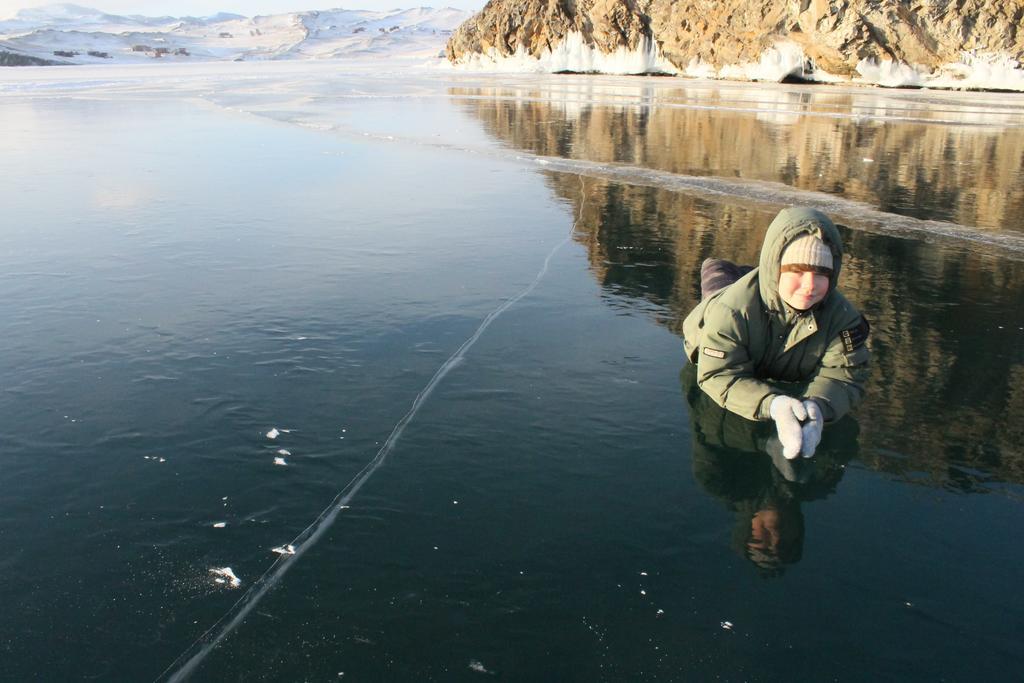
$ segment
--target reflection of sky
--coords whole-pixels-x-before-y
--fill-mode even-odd
[[[10,334],[8,341],[37,356],[79,334],[101,339],[123,335],[126,324],[153,324],[180,329],[213,331],[224,322],[255,316],[290,316],[341,305],[348,315],[394,321],[465,306],[470,315],[519,287],[555,239],[561,239],[568,214],[563,205],[548,201],[523,204],[517,198],[523,193],[551,198],[542,178],[511,164],[419,147],[341,136],[175,102],[49,99],[2,103],[0,127],[19,133],[2,141],[0,203],[4,208],[0,286],[5,319],[32,322],[32,328]],[[33,319],[34,305],[47,308],[54,314]],[[33,272],[34,281],[16,276]],[[75,328],[77,317],[90,324]],[[37,274],[61,274],[55,280]]]

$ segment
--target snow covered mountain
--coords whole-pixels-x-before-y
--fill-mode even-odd
[[[420,8],[384,11],[334,9],[252,17],[223,13],[207,17],[150,17],[113,15],[69,3],[18,11],[14,16],[0,20],[0,65],[39,64],[136,63],[157,59],[181,61],[284,59],[324,59],[354,57],[435,57],[442,53],[451,32],[473,13],[451,8]]]

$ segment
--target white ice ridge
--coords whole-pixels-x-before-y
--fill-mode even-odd
[[[865,58],[859,62],[856,68],[861,77],[858,81],[890,87],[917,87],[1024,91],[1024,69],[1021,64],[1007,54],[963,52],[959,61],[945,64],[933,71],[923,67],[885,60],[879,62]]]
[[[935,220],[927,220],[886,212],[866,203],[825,193],[802,189],[771,181],[743,180],[711,176],[693,176],[640,167],[555,157],[542,157],[519,153],[520,159],[543,163],[546,170],[565,172],[627,184],[652,187],[704,197],[717,195],[776,208],[781,205],[813,205],[832,215],[853,222],[855,227],[879,233],[944,238],[997,248],[1003,257],[1018,260],[1024,259],[1024,234],[983,230],[976,227]]]
[[[278,553],[278,559],[259,577],[230,609],[164,670],[159,678],[174,683],[185,680],[219,643],[237,628],[268,591],[281,580],[289,568],[311,547],[320,539],[363,486],[384,463],[404,431],[437,386],[451,370],[461,362],[466,354],[494,321],[507,310],[532,292],[546,275],[553,257],[565,245],[570,242],[582,217],[586,201],[583,177],[580,176],[581,200],[575,220],[565,237],[551,249],[533,281],[515,296],[505,301],[486,316],[475,331],[439,368],[415,398],[409,410],[396,424],[388,437],[376,454],[364,467],[331,501],[311,524],[281,549],[292,549],[293,553]]]
[[[862,82],[888,87],[919,87],[924,85],[926,74],[908,64],[887,59],[882,61],[866,58],[859,61],[855,70],[860,74]]]
[[[694,176],[629,165],[535,155],[519,149],[515,155],[519,160],[543,165],[547,170],[609,180],[619,183],[647,186],[704,197],[715,195],[758,204],[775,209],[788,205],[813,205],[850,222],[852,227],[878,233],[929,238],[943,238],[998,249],[1001,257],[1024,261],[1024,234],[991,230],[944,221],[928,220],[887,212],[867,203],[821,192],[794,187],[777,182],[710,176]],[[387,139],[435,146],[451,151],[464,151],[479,155],[505,157],[507,152],[462,145],[425,143],[416,139],[389,136]],[[911,116],[877,116],[874,120],[895,120],[965,124],[955,120],[927,119]],[[764,111],[756,108],[724,107],[670,103],[662,106],[686,108],[728,109],[738,111]],[[860,114],[820,113],[792,110],[793,114],[859,118]],[[776,109],[773,114],[783,113]]]
[[[547,170],[609,180],[619,183],[647,186],[704,197],[715,195],[757,204],[777,210],[779,206],[811,204],[850,222],[852,227],[878,233],[929,238],[943,238],[998,249],[1001,257],[1024,261],[1024,234],[983,229],[974,226],[936,220],[928,220],[887,212],[867,203],[821,192],[794,187],[777,182],[710,176],[694,176],[629,165],[536,155],[518,149],[514,156],[521,161],[543,165]],[[494,150],[473,146],[426,142],[418,139],[386,136],[386,140],[433,146],[450,151],[461,151],[479,155],[507,158],[507,150]],[[930,119],[913,116],[872,116],[873,120],[892,120],[969,125],[959,120]],[[795,115],[864,118],[860,113],[822,113],[794,110],[776,110],[765,114],[791,113]],[[701,109],[716,109],[759,112],[764,109],[669,103],[661,106]],[[519,99],[487,97],[487,99]]]
[[[1003,53],[963,52],[959,61],[945,64],[935,69],[916,64],[887,60],[861,59],[856,68],[859,78],[849,79],[829,73],[817,68],[799,45],[788,41],[781,41],[763,52],[757,62],[727,65],[717,70],[696,60],[691,62],[683,74],[690,77],[779,82],[789,77],[797,77],[803,80],[826,83],[853,82],[889,87],[913,87],[955,89],[979,89],[1024,91],[1024,68],[1012,57]]]
[[[485,54],[468,54],[456,64],[458,68],[483,71],[552,73],[571,71],[583,73],[626,74],[660,73],[677,74],[677,69],[663,57],[655,42],[646,36],[635,50],[629,50],[622,46],[612,53],[606,53],[586,43],[582,34],[573,31],[552,49],[546,49],[537,57],[530,55],[520,45],[512,56],[501,55],[493,48]]]
[[[470,70],[527,73],[553,73],[566,71],[618,75],[651,73],[680,74],[690,78],[777,82],[793,77],[812,82],[831,83],[851,82],[890,87],[923,87],[953,89],[978,89],[1024,91],[1024,67],[1007,54],[964,52],[958,62],[949,63],[933,70],[923,66],[885,60],[862,59],[855,68],[860,77],[852,79],[829,73],[817,67],[797,43],[782,40],[767,48],[756,61],[726,65],[718,68],[694,58],[683,70],[678,69],[662,55],[654,40],[645,37],[637,49],[631,50],[621,47],[609,54],[585,43],[582,34],[574,32],[553,48],[544,50],[539,56],[529,55],[521,45],[513,55],[503,55],[493,48],[485,53],[466,54],[458,62],[455,67]]]
[[[780,82],[789,77],[798,77],[804,80],[827,82],[835,82],[843,79],[815,68],[805,55],[802,48],[793,42],[781,41],[765,50],[760,56],[758,61],[724,66],[710,77],[732,80],[745,80],[775,82]],[[707,71],[700,63],[691,62],[684,74],[707,77]]]

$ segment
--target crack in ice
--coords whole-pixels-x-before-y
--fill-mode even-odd
[[[239,626],[268,591],[280,581],[290,567],[321,538],[366,482],[380,469],[410,423],[436,387],[452,369],[462,361],[465,355],[498,317],[533,291],[548,272],[551,260],[558,251],[571,240],[582,218],[586,201],[584,178],[580,175],[581,199],[576,219],[568,233],[547,255],[538,274],[531,283],[515,296],[507,300],[488,314],[473,333],[439,368],[415,398],[409,410],[396,424],[386,440],[376,454],[334,498],[313,522],[288,543],[274,549],[279,558],[259,577],[230,609],[198,638],[161,673],[157,680],[165,679],[170,683],[186,680],[210,653]]]

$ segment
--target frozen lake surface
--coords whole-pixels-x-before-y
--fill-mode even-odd
[[[0,392],[0,653],[10,680],[395,680],[1005,680],[1024,664],[1019,530],[1024,482],[1024,115],[1019,95],[694,82],[665,78],[461,74],[407,67],[383,72],[334,64],[270,63],[174,67],[6,69],[0,72],[0,232],[0,313],[5,323]],[[848,250],[841,288],[872,320],[873,374],[866,402],[853,417],[829,428],[816,460],[798,472],[780,470],[756,446],[765,433],[701,400],[684,368],[680,322],[695,301],[699,263],[711,254],[753,263],[770,218],[787,203],[820,205],[841,223]]]

